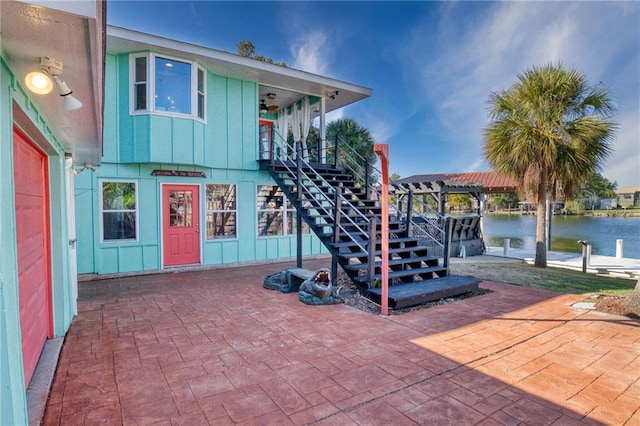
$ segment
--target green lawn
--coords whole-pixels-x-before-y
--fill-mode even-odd
[[[488,264],[464,265],[452,265],[452,273],[457,274],[461,273],[471,275],[481,279],[495,281],[505,282],[517,285],[540,288],[558,292],[579,294],[590,293],[595,293],[620,296],[630,296],[637,281],[629,279],[605,277],[562,268],[538,268],[525,263],[486,263]]]
[[[578,294],[587,293],[595,293],[622,296],[629,296],[632,292],[635,285],[635,281],[629,279],[606,277],[560,268],[537,268],[530,265],[518,265],[524,268],[535,269],[532,273],[540,278],[533,284],[537,287],[544,288],[554,291],[566,293],[574,293]]]

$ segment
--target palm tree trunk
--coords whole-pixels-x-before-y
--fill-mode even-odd
[[[546,189],[547,185],[546,173],[542,172],[538,182],[537,195],[536,228],[536,250],[534,262],[534,266],[546,268],[547,266],[547,247],[546,222],[548,212],[546,203],[548,196]]]
[[[546,202],[544,199],[539,201],[538,200],[536,214],[536,248],[534,264],[537,267],[547,267],[547,252],[546,233],[545,226],[547,210],[546,207]]]

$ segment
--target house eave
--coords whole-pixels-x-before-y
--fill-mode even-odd
[[[195,61],[213,73],[226,77],[255,82],[262,86],[267,86],[301,94],[326,98],[326,112],[340,108],[371,96],[371,89],[351,83],[303,71],[264,62],[223,51],[114,26],[107,26],[107,52],[111,54],[123,54],[141,51],[151,51],[168,55],[188,58]],[[332,98],[326,95],[338,91],[338,95]]]
[[[24,78],[29,72],[38,70],[37,57],[48,56],[63,61],[63,79],[73,91],[73,96],[82,102],[82,108],[76,111],[65,111],[61,106],[60,96],[55,92],[45,95],[36,95],[26,92],[46,124],[62,145],[66,153],[71,154],[75,164],[91,163],[95,165],[100,164],[102,155],[102,120],[103,116],[105,21],[105,2],[100,0],[91,2],[58,2],[33,0],[28,2],[20,1],[1,2],[0,26],[2,30],[1,47],[4,55],[19,84],[24,88]]]

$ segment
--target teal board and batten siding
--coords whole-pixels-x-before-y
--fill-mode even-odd
[[[106,85],[105,102],[104,153],[103,163],[145,163],[179,165],[191,165],[219,169],[258,170],[257,155],[258,123],[258,87],[257,83],[219,76],[206,72],[206,123],[200,120],[144,113],[130,114],[129,83],[129,55],[107,55],[105,74]]]
[[[75,311],[76,302],[73,296],[74,277],[71,271],[71,252],[68,239],[66,178],[64,150],[48,124],[47,117],[41,114],[26,89],[22,87],[20,78],[14,74],[11,63],[5,56],[0,47],[0,180],[3,189],[0,194],[0,424],[28,424],[28,419],[22,355],[19,301],[17,240],[15,210],[14,179],[13,126],[16,125],[46,153],[48,158],[51,261],[51,297],[54,337],[64,336],[70,325]]]
[[[200,223],[203,230],[205,222],[205,184],[237,184],[237,239],[208,240],[201,232],[202,265],[216,265],[263,261],[296,256],[296,236],[257,237],[257,185],[275,185],[267,172],[259,170],[258,157],[258,87],[256,83],[216,75],[209,70],[207,74],[206,121],[151,114],[131,115],[129,107],[129,55],[107,55],[105,78],[106,84],[105,100],[104,151],[103,162],[97,175],[86,172],[80,173],[75,180],[78,248],[78,272],[82,274],[94,273],[107,274],[157,270],[162,268],[161,213],[160,187],[162,183],[200,185]],[[99,186],[104,180],[130,180],[138,182],[138,241],[101,242]],[[303,255],[328,253],[319,240],[313,235],[303,235]],[[151,172],[156,169],[203,172],[206,178],[153,176]]]
[[[103,274],[127,273],[162,269],[162,256],[160,196],[161,185],[165,183],[200,185],[200,223],[203,230],[205,221],[205,190],[208,183],[237,185],[237,238],[206,240],[205,234],[201,232],[202,265],[216,265],[263,261],[282,258],[291,258],[296,255],[297,241],[296,236],[257,237],[257,185],[274,185],[268,174],[264,171],[226,170],[176,167],[176,170],[203,171],[207,178],[153,176],[152,171],[161,167],[157,164],[103,164],[97,176],[88,171],[78,174],[75,185],[78,249],[78,272],[82,274],[92,273]],[[138,182],[138,241],[101,242],[99,187],[103,181],[122,180]],[[321,242],[313,235],[305,234],[302,239],[304,255],[327,253]]]

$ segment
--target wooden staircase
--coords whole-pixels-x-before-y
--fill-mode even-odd
[[[271,161],[264,163],[270,174],[292,203],[301,217],[327,248],[361,293],[380,302],[380,282],[382,274],[381,218],[381,208],[360,184],[356,183],[350,173],[341,168],[325,164],[311,164],[300,161]],[[388,247],[389,307],[400,308],[456,295],[477,289],[478,280],[470,277],[450,277],[448,265],[448,247],[444,259],[432,256],[420,240],[409,235],[406,219],[389,217],[389,243]]]

